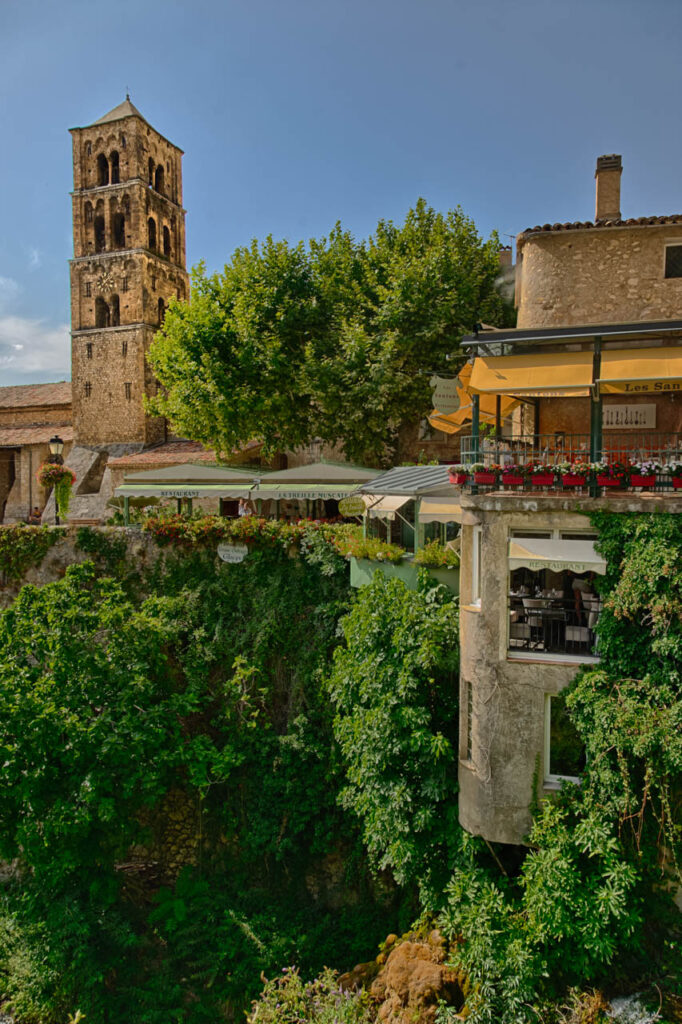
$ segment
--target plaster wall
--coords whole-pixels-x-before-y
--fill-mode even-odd
[[[669,224],[625,227],[602,227],[555,231],[520,235],[517,240],[517,299],[519,328],[539,328],[604,323],[682,318],[682,278],[665,279],[664,275],[665,243],[682,244],[682,225]]]

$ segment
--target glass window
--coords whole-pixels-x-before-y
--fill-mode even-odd
[[[677,278],[682,277],[682,245],[669,245],[665,247],[665,278]]]
[[[570,719],[563,696],[546,694],[545,702],[545,781],[550,783],[565,780],[578,780],[585,766],[585,750],[579,735]]]

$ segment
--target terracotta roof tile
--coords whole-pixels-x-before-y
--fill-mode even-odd
[[[179,440],[167,442],[131,455],[127,455],[109,460],[108,465],[113,468],[140,469],[151,466],[158,466],[189,463],[217,464],[218,460],[215,451],[205,449],[200,443],[187,440]],[[260,442],[250,442],[241,449],[242,453],[255,452],[260,449]]]
[[[45,443],[56,433],[66,442],[72,441],[74,437],[73,427],[69,425],[63,425],[47,424],[49,425],[35,426],[0,427],[0,448]]]
[[[671,215],[608,220],[593,222],[570,222],[539,225],[527,228],[520,234],[520,238],[531,234],[564,231],[599,229],[615,227],[647,226],[656,225],[677,224],[682,223],[682,214]]]
[[[6,386],[0,388],[0,408],[15,408],[39,406],[71,405],[72,399],[72,386],[70,382],[63,381],[54,383]]]

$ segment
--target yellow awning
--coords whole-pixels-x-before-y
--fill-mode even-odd
[[[593,354],[587,351],[581,352],[531,353],[523,355],[499,357],[480,357],[475,360],[468,390],[482,394],[500,394],[521,397],[568,397],[589,396],[592,382]]]
[[[402,507],[406,502],[410,500],[409,496],[383,495],[385,496],[363,495],[362,497],[365,503],[367,512],[370,518],[382,518],[390,520],[394,520],[396,511]]]
[[[608,350],[602,353],[599,386],[602,393],[652,394],[682,391],[682,348],[667,347],[654,349],[650,348],[621,350]]]

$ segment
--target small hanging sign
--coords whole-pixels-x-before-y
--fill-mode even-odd
[[[339,513],[343,516],[356,516],[365,514],[366,506],[361,496],[350,496],[342,499],[339,503]]]
[[[457,411],[460,406],[460,398],[459,391],[460,383],[458,378],[445,378],[435,375],[430,379],[429,383],[433,391],[433,403],[434,409],[444,415],[449,415]]]
[[[217,552],[220,559],[227,563],[235,564],[243,562],[249,553],[249,548],[243,544],[222,543],[218,545]]]

